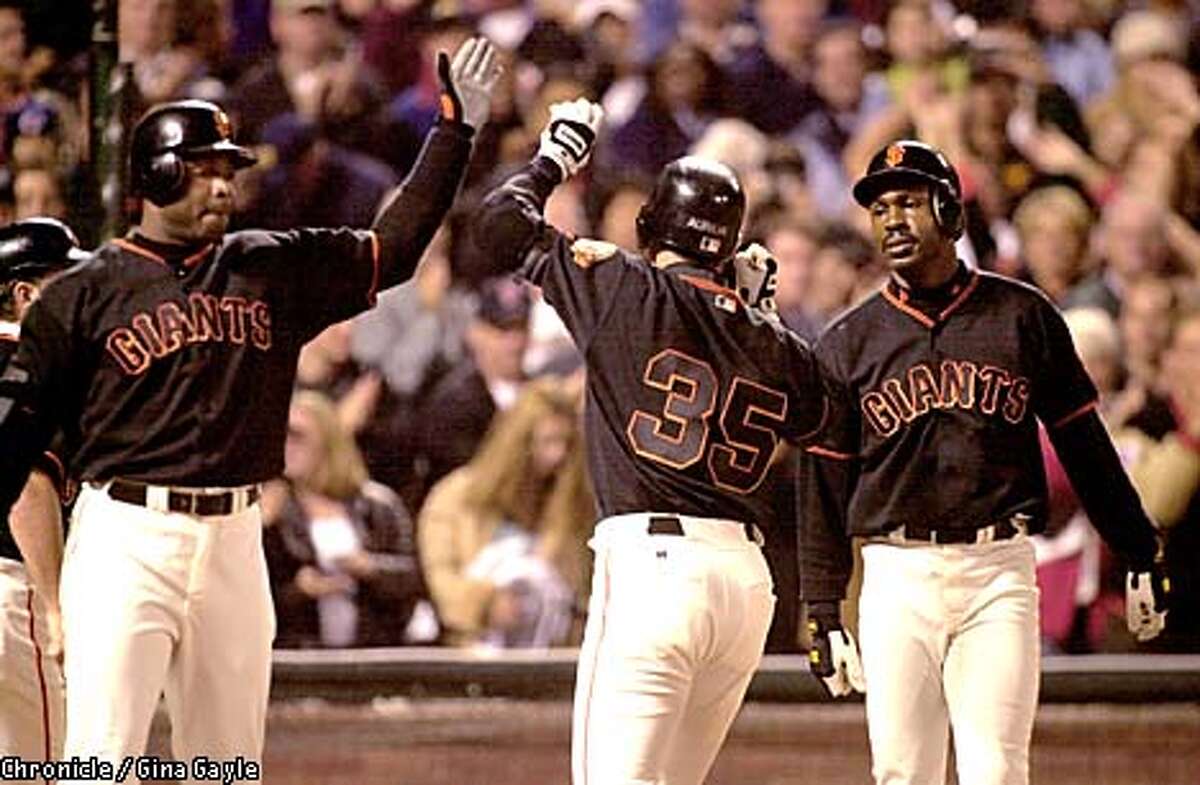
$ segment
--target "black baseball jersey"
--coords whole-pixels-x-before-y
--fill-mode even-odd
[[[654,510],[769,524],[773,516],[763,483],[779,441],[801,439],[821,426],[827,406],[812,352],[802,340],[778,322],[746,307],[705,268],[680,264],[663,271],[610,244],[570,238],[541,223],[541,203],[522,204],[525,225],[537,228],[537,238],[521,257],[520,275],[538,286],[563,319],[587,364],[585,431],[592,480],[601,516]],[[485,201],[485,212],[508,212],[536,177],[544,194],[558,181],[556,169],[535,165],[518,174]],[[503,238],[494,238],[499,248],[513,247]],[[494,225],[486,214],[483,225]]]
[[[88,481],[121,477],[145,483],[191,487],[237,486],[267,480],[282,472],[284,437],[299,348],[329,325],[348,318],[373,305],[376,291],[408,280],[451,204],[470,158],[472,129],[455,123],[441,123],[430,133],[415,168],[382,208],[372,230],[304,229],[283,232],[241,231],[192,249],[154,243],[136,234],[104,244],[91,258],[50,283],[25,316],[18,353],[0,373],[0,439],[17,446],[0,456],[0,510],[8,509],[34,449],[44,443],[53,427],[62,427],[73,477]]]
[[[830,325],[817,342],[816,353],[834,388],[831,425],[808,451],[800,496],[805,594],[825,597],[848,573],[848,561],[831,556],[830,538],[879,535],[908,524],[925,529],[974,530],[1024,513],[1032,533],[1045,527],[1046,482],[1038,435],[1039,419],[1053,434],[1078,419],[1095,417],[1097,391],[1081,364],[1059,311],[1039,290],[1005,277],[961,267],[952,280],[928,302],[914,302],[912,294],[892,279],[877,293]],[[1131,510],[1125,528],[1150,527],[1135,498],[1120,510]],[[812,481],[823,474],[839,477],[848,496]],[[1112,471],[1123,476],[1114,454]],[[1066,445],[1056,440],[1061,456]]]
[[[61,497],[65,496],[67,479],[62,460],[59,456],[60,448],[57,444],[55,448],[45,451],[35,465],[42,472],[53,481]],[[23,561],[23,557],[13,535],[6,515],[0,515],[0,558]],[[17,328],[15,324],[0,322],[0,369],[4,367],[17,348]]]
[[[202,246],[185,259],[168,261],[159,247],[133,237],[114,240],[98,248],[92,261],[80,265],[47,286],[26,317],[19,363],[33,374],[47,406],[64,429],[73,471],[83,480],[105,480],[118,476],[146,483],[186,486],[234,486],[266,480],[280,473],[288,407],[300,347],[326,327],[372,306],[378,277],[377,242],[372,232],[341,229],[282,232],[244,231],[226,235],[221,242]]]

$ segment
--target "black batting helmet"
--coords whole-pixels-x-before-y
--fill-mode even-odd
[[[87,258],[88,254],[79,247],[79,242],[72,230],[65,224],[55,219],[38,217],[27,219],[0,228],[0,285],[13,281],[35,281],[50,273],[59,271]]]
[[[931,186],[931,206],[934,216],[944,233],[957,238],[963,231],[963,218],[961,186],[957,172],[942,152],[927,144],[912,140],[901,140],[885,146],[872,157],[865,175],[853,185],[853,196],[860,205],[867,208],[881,194],[894,188],[923,184]]]
[[[713,268],[718,267],[734,255],[739,242],[741,226],[746,206],[745,194],[734,172],[724,164],[705,158],[690,156],[677,159],[664,167],[648,200],[641,208],[636,223],[640,247],[655,252],[663,248],[669,248]]]
[[[181,199],[186,189],[186,160],[205,156],[226,155],[240,168],[252,165],[256,160],[253,152],[232,142],[232,126],[227,114],[216,104],[200,100],[183,100],[157,105],[146,112],[134,128],[130,151],[130,171],[133,190],[160,207]]]

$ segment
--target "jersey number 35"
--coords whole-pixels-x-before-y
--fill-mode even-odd
[[[736,375],[723,396],[717,376],[709,364],[674,349],[667,349],[648,360],[643,379],[645,385],[666,393],[661,412],[652,413],[636,409],[630,418],[626,432],[633,449],[639,456],[682,471],[704,458],[709,478],[717,487],[741,494],[752,493],[764,479],[779,441],[779,431],[787,416],[788,400],[784,393]],[[721,410],[716,418],[717,433],[713,435],[710,422],[719,405]]]

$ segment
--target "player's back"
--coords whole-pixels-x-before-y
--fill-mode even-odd
[[[776,320],[744,305],[704,267],[680,263],[667,270],[655,268],[631,254],[608,245],[603,261],[581,264],[579,244],[561,238],[554,249],[524,269],[528,277],[541,283],[548,299],[563,315],[585,357],[588,372],[586,430],[594,487],[603,516],[639,511],[662,511],[748,521],[767,521],[772,513],[763,485],[780,440],[799,440],[820,426],[826,402],[813,359],[805,343]]]

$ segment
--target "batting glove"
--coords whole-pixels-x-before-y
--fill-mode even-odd
[[[551,105],[549,122],[540,135],[538,154],[555,162],[560,168],[564,180],[575,174],[585,166],[589,159],[596,142],[597,133],[603,117],[603,110],[601,106],[586,99],[580,98],[573,101],[559,102]]]
[[[769,251],[763,246],[757,243],[751,243],[737,252],[732,261],[732,267],[735,289],[744,304],[764,311],[773,312],[777,310],[774,298],[776,293],[778,264]]]
[[[812,644],[809,653],[810,671],[821,680],[826,689],[832,697],[841,697],[856,691],[866,693],[866,684],[857,645],[851,633],[843,628],[835,604],[831,614],[824,603],[810,608],[808,628]]]
[[[437,66],[442,93],[440,99],[440,121],[463,124],[477,130],[486,122],[490,113],[491,95],[502,71],[494,45],[486,38],[474,37],[463,43],[456,52],[452,62],[445,52],[439,52]]]
[[[1128,571],[1126,588],[1126,617],[1128,629],[1141,642],[1149,641],[1159,635],[1165,627],[1167,612],[1167,600],[1170,590],[1170,581],[1162,564],[1157,562],[1149,570],[1139,571]]]

